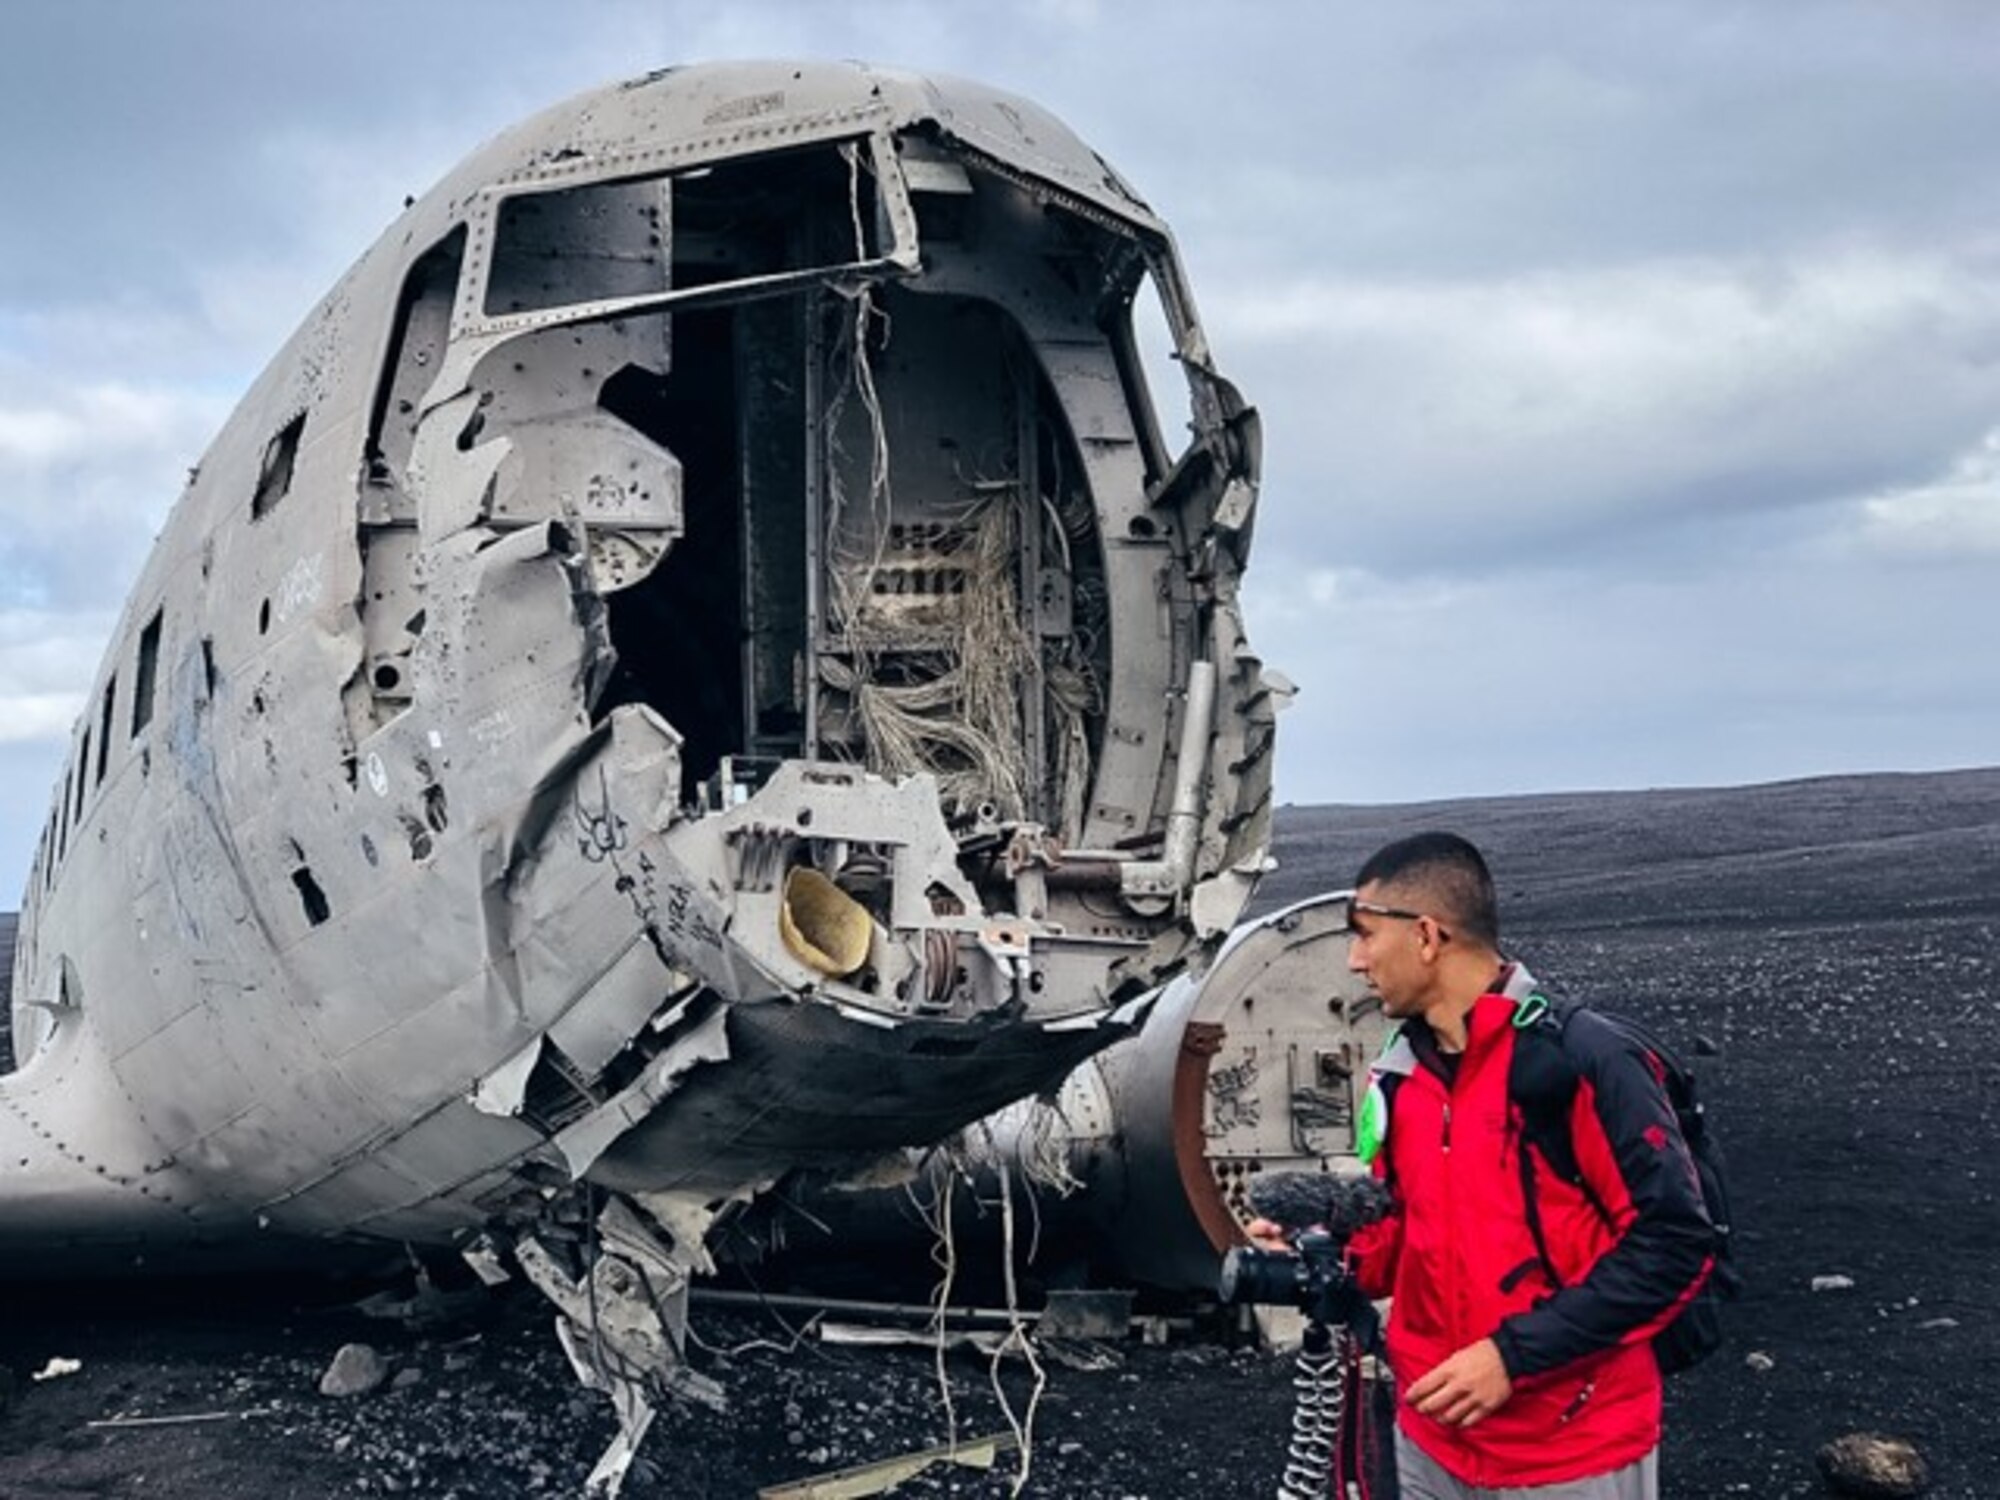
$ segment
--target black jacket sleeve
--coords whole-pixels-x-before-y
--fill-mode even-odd
[[[1580,1011],[1567,1025],[1563,1044],[1578,1070],[1579,1086],[1570,1117],[1584,1183],[1624,1232],[1581,1280],[1563,1287],[1531,1310],[1504,1320],[1495,1336],[1511,1378],[1541,1373],[1603,1349],[1650,1339],[1697,1289],[1711,1268],[1715,1238],[1692,1159],[1652,1058],[1637,1042],[1598,1015]]]

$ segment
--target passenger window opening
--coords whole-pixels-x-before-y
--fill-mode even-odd
[[[131,736],[136,738],[151,722],[157,682],[157,670],[163,623],[163,611],[156,611],[142,630],[138,645],[133,693]]]
[[[307,414],[302,410],[272,438],[266,448],[252,502],[252,520],[261,519],[289,493],[293,480],[297,456]]]
[[[74,818],[75,826],[81,827],[88,787],[88,772],[91,750],[90,730],[86,728],[83,734],[76,767],[74,790],[75,794]]]
[[[102,786],[107,772],[110,748],[113,738],[116,685],[116,674],[106,683],[102,697],[97,760],[94,781],[97,786]]]
[[[330,906],[324,893],[309,868],[303,866],[292,872],[291,879],[300,897],[304,914],[310,926],[316,927],[325,923],[331,915]]]

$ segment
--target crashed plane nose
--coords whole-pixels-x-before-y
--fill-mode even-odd
[[[1258,419],[1214,366],[1167,230],[1090,148],[1036,106],[977,86],[843,64],[723,64],[657,73],[564,103],[498,137],[407,210],[273,361],[191,476],[120,627],[30,879],[15,973],[20,1071],[0,1081],[0,1137],[34,1189],[0,1229],[4,1245],[227,1242],[266,1224],[295,1234],[518,1242],[596,1216],[616,1279],[698,1266],[709,1216],[800,1166],[832,1172],[947,1133],[1061,1075],[1136,1021],[1150,992],[1211,952],[1246,901],[1267,847],[1273,716],[1284,695],[1245,644],[1236,597],[1257,501]],[[1156,320],[1174,349],[1182,388],[1150,386],[1135,314]],[[543,1246],[527,1259],[559,1303],[599,1273]]]

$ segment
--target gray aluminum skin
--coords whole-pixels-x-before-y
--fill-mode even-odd
[[[1236,598],[1256,501],[1257,419],[1215,371],[1165,227],[1091,150],[1039,107],[978,86],[845,64],[740,63],[671,70],[588,93],[506,131],[410,206],[305,320],[191,472],[100,666],[24,895],[13,981],[14,1072],[0,1077],[0,1264],[67,1270],[359,1237],[436,1242],[522,1235],[615,1194],[692,1264],[713,1214],[802,1167],[833,1173],[932,1140],[1056,1080],[1134,1025],[1158,987],[1211,956],[1265,861],[1274,710],[1284,693],[1245,646]],[[780,931],[790,878],[819,873],[868,912],[866,962],[837,975],[813,964]],[[1157,294],[1189,385],[1184,437],[1166,442],[1129,331],[1133,297]],[[994,641],[1010,688],[991,691]]]

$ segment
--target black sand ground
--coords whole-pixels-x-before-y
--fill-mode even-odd
[[[1926,1450],[1944,1500],[2000,1497],[2000,1219],[1993,1148],[2000,1140],[2000,773],[1844,778],[1739,790],[1562,796],[1381,809],[1286,809],[1266,906],[1338,883],[1382,839],[1429,825],[1465,831],[1491,850],[1516,951],[1557,987],[1626,1008],[1682,1042],[1712,1041],[1700,1072],[1733,1161],[1749,1296],[1734,1309],[1732,1348],[1671,1386],[1665,1493],[1673,1498],[1820,1495],[1811,1453],[1825,1439],[1859,1428],[1903,1434]],[[479,1323],[420,1336],[327,1311],[328,1288],[299,1282],[98,1289],[16,1287],[0,1290],[0,1369],[16,1377],[0,1422],[0,1496],[269,1497],[401,1493],[474,1497],[572,1493],[610,1429],[600,1404],[577,1395],[531,1298],[500,1302]],[[1125,1350],[1122,1368],[1091,1375],[1055,1367],[1039,1409],[1029,1496],[1223,1500],[1272,1493],[1290,1397],[1282,1366],[1257,1352],[1183,1343]],[[762,1345],[699,1359],[732,1393],[733,1413],[665,1412],[646,1453],[654,1472],[627,1489],[633,1496],[751,1496],[762,1486],[940,1441],[946,1426],[926,1355],[823,1350],[757,1318],[729,1315],[698,1324],[712,1346]],[[313,1389],[334,1348],[350,1337],[377,1343],[416,1383],[357,1402],[325,1401]],[[967,1433],[998,1428],[980,1361],[959,1356],[949,1366]],[[972,1475],[907,1483],[898,1494],[1007,1495],[1003,1480]],[[86,1426],[120,1412],[233,1414],[195,1425],[113,1429]],[[58,1353],[82,1359],[80,1374],[36,1385],[27,1374]],[[1813,1292],[1813,1277],[1850,1277],[1850,1289]]]

